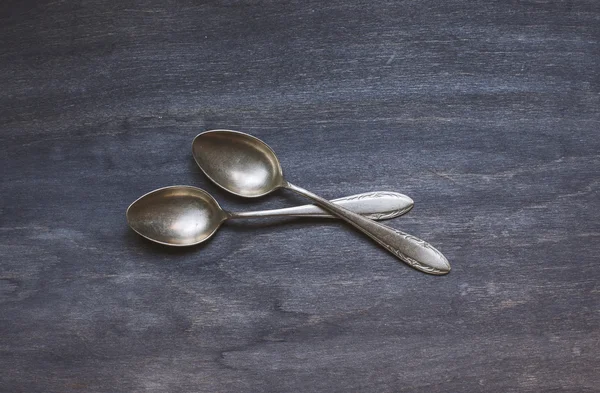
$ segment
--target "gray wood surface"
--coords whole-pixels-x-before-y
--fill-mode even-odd
[[[264,1],[258,0],[184,1],[59,1],[4,0],[0,12],[0,392],[20,392],[600,392],[600,196],[600,4],[596,1],[393,1]],[[446,277],[427,276],[409,268],[345,225],[327,220],[267,220],[230,222],[207,244],[187,249],[173,249],[151,244],[128,229],[123,212],[136,197],[155,188],[175,184],[197,185],[213,193],[225,208],[242,210],[288,206],[306,201],[286,192],[249,202],[217,190],[191,160],[191,141],[198,132],[214,128],[231,128],[257,135],[276,149],[289,180],[328,198],[375,190],[393,190],[408,194],[417,202],[413,212],[388,224],[431,241],[450,259],[454,270]]]

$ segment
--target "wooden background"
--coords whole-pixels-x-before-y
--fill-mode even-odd
[[[0,12],[0,392],[20,392],[578,392],[600,392],[600,197],[600,3],[594,0],[308,1],[231,0],[197,1],[4,0]],[[345,225],[333,221],[271,220],[229,222],[207,244],[187,249],[172,249],[147,242],[127,228],[124,213],[128,205],[144,192],[172,184],[192,184],[212,192],[225,208],[243,210],[288,206],[306,201],[287,192],[248,202],[220,191],[203,176],[191,158],[191,141],[201,130],[226,127],[254,134],[275,148],[289,180],[329,198],[376,190],[395,190],[411,196],[417,204],[411,213],[388,224],[431,241],[450,259],[454,270],[446,277],[427,276],[405,266]]]

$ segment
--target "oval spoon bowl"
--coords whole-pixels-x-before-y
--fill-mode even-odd
[[[210,178],[215,184],[236,195],[246,197],[258,197],[266,195],[274,189],[282,185],[284,181],[280,164],[273,150],[266,144],[260,140],[250,135],[236,131],[228,130],[213,130],[197,135],[192,144],[193,157],[206,176]]]
[[[211,237],[227,217],[217,202],[211,195],[200,189],[188,186],[171,186],[155,190],[144,195],[132,203],[127,210],[126,215],[129,226],[141,236],[158,243],[171,246],[188,246],[200,243]]]

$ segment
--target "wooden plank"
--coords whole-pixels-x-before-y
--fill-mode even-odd
[[[595,1],[436,2],[381,1],[287,2],[265,1],[48,1],[8,1],[0,9],[0,169],[0,391],[5,392],[402,392],[597,392],[600,386],[599,189],[600,148],[599,9]],[[220,191],[203,176],[191,158],[191,141],[198,132],[214,128],[232,128],[257,135],[276,149],[289,180],[328,198],[375,190],[395,190],[409,195],[417,202],[413,212],[388,224],[431,241],[450,259],[454,270],[446,277],[431,277],[410,269],[346,226],[327,220],[269,220],[229,222],[208,243],[189,249],[173,249],[151,244],[127,229],[124,209],[142,193],[171,184],[194,184],[211,192],[226,209],[252,210],[306,202],[284,191],[260,200],[243,200]]]

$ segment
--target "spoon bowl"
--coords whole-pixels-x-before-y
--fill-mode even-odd
[[[155,190],[142,196],[131,204],[127,210],[126,215],[129,226],[136,232],[142,236],[157,243],[173,246],[186,246],[198,244],[210,238],[216,231],[227,216],[213,197],[202,189],[188,186],[172,186]]]
[[[225,130],[214,130],[209,132],[199,134],[194,140],[192,145],[193,155],[198,165],[206,175],[216,184],[235,195],[246,197],[258,197],[263,196],[282,186],[284,182],[281,166],[273,150],[266,144],[260,140],[247,134],[235,131]]]

